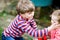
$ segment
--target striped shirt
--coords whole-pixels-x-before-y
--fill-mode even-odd
[[[32,19],[27,21],[23,19],[20,15],[17,15],[13,21],[12,21],[8,27],[8,28],[5,29],[3,33],[4,33],[5,37],[6,36],[19,37],[21,36],[25,33],[27,33],[31,36],[36,37],[40,37],[44,36],[45,33],[47,36],[48,32],[47,28],[41,30],[37,30],[37,26],[35,21],[33,20],[35,19]]]

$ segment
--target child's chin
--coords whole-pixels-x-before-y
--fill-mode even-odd
[[[33,18],[28,18],[31,20]]]

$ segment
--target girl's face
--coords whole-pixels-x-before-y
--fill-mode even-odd
[[[30,19],[32,19],[34,15],[34,11],[30,12],[25,12],[27,13],[23,14],[23,18]]]
[[[58,23],[58,17],[53,15],[51,15],[51,23],[53,24],[54,23]]]

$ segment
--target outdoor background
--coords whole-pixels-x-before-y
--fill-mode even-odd
[[[17,15],[17,12],[16,12],[16,5],[17,5],[18,0],[0,0],[0,40],[1,40],[1,37],[2,35],[1,34],[2,34],[2,32],[5,28],[8,27],[9,24],[14,18]],[[50,22],[50,15],[55,8],[52,8],[51,4],[52,4],[52,1],[48,1],[46,0],[46,2],[48,2],[48,5],[46,5],[44,3],[43,4],[39,2],[36,2],[37,0],[35,1],[34,0],[31,0],[33,2],[36,8],[36,10],[35,10],[35,15],[34,18],[37,24],[39,29],[45,28],[44,27],[48,27],[52,23]],[[25,38],[25,40],[33,40],[33,37],[31,37],[28,35],[26,34],[23,35],[23,37]],[[43,0],[43,2],[45,1]],[[38,5],[36,3],[38,3]],[[49,3],[51,3],[49,4]],[[35,2],[35,3],[34,2]],[[40,3],[40,4],[39,3]]]

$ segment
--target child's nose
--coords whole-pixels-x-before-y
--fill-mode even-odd
[[[34,14],[31,14],[31,16],[34,16]]]

